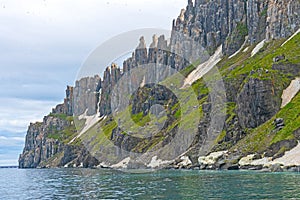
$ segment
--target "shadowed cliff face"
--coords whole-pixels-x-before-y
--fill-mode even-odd
[[[24,168],[63,166],[95,166],[99,164],[98,160],[94,158],[80,142],[80,140],[70,143],[78,133],[74,123],[79,115],[104,117],[112,115],[111,100],[112,91],[124,74],[131,74],[132,70],[142,65],[151,67],[161,65],[170,67],[178,71],[185,69],[190,64],[187,60],[194,61],[207,59],[208,55],[202,54],[205,49],[211,56],[218,47],[222,45],[224,55],[229,56],[239,50],[244,42],[250,47],[265,39],[269,41],[288,37],[300,28],[300,1],[294,0],[197,0],[189,0],[186,8],[181,11],[179,17],[173,21],[172,34],[169,43],[164,36],[153,36],[153,40],[148,49],[143,37],[141,37],[138,45],[132,56],[124,61],[122,69],[113,64],[105,70],[102,79],[98,76],[83,78],[77,81],[74,87],[68,86],[64,103],[56,106],[49,115],[45,117],[42,123],[29,124],[24,150],[19,159],[19,167]],[[217,143],[213,149],[218,150],[227,149],[245,137],[247,128],[256,128],[273,117],[280,110],[280,94],[284,88],[277,91],[272,81],[253,78],[246,79],[247,73],[230,77],[224,72],[224,76],[229,110],[223,133],[223,137],[218,139]],[[142,117],[147,116],[153,104],[168,102],[170,109],[168,115],[170,119],[164,126],[164,130],[170,131],[170,134],[160,133],[162,144],[168,143],[176,127],[176,115],[178,108],[171,109],[176,106],[176,100],[171,92],[158,89],[158,93],[152,94],[150,89],[140,85],[153,77],[151,73],[141,79],[130,75],[129,84],[123,89],[134,95],[130,101],[132,116],[142,113]],[[187,153],[194,163],[197,159],[201,143],[207,139],[208,127],[211,121],[210,117],[211,105],[209,94],[202,91],[208,89],[196,82],[192,87],[197,93],[203,117],[199,124],[197,136],[194,141],[191,149]],[[113,128],[109,134],[112,142],[125,149],[145,152],[154,142],[150,141],[159,137],[148,138],[145,147],[141,144],[143,140],[135,139],[131,140],[117,128]],[[293,69],[300,66],[289,63],[274,63],[273,69],[286,74],[299,70],[290,70],[290,65]],[[239,61],[237,65],[233,64],[228,73],[247,59]],[[151,96],[151,101],[146,100]],[[167,70],[160,73],[168,73]],[[136,92],[134,88],[139,88]]]
[[[257,79],[250,79],[244,86],[241,92],[239,93],[237,101],[238,103],[238,115],[240,123],[243,128],[253,128],[257,127],[265,122],[274,116],[278,111],[280,107],[280,99],[279,94],[275,94],[274,86],[273,86],[271,81],[264,81]]]

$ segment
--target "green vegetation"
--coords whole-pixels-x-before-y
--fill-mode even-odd
[[[293,64],[300,63],[300,33],[281,48],[281,45],[285,40],[269,41],[255,56],[251,57],[251,53],[256,45],[249,46],[232,58],[225,57],[217,65],[225,83],[233,89],[236,93],[248,82],[250,78],[268,81],[271,81],[274,87],[274,93],[279,99],[283,90],[297,74],[290,74],[272,69],[274,63],[273,58],[281,55],[285,55],[285,59],[278,62],[277,64]],[[194,125],[192,119],[199,118],[199,120],[203,117],[202,104],[206,102],[209,94],[209,88],[205,82],[217,79],[212,75],[208,75],[205,80],[202,78],[193,83],[192,88],[198,98],[196,102],[191,98],[190,90],[182,88],[183,78],[193,71],[195,67],[191,65],[181,71],[181,75],[176,74],[163,81],[162,85],[169,86],[180,100],[180,103],[176,103],[170,110],[174,118],[170,121],[169,126],[158,133],[150,139],[143,140],[137,144],[134,150],[137,152],[141,152],[152,149],[165,140],[167,135],[176,129],[181,126],[186,133],[190,132]],[[224,142],[224,138],[227,133],[224,129],[215,140],[215,144],[221,149],[230,148],[233,150],[237,149],[245,154],[257,152],[263,152],[273,144],[283,140],[288,140],[294,138],[293,132],[300,127],[300,93],[286,107],[282,109],[270,120],[255,129],[244,129],[247,135],[235,145],[229,142]],[[98,152],[101,146],[105,146],[109,149],[114,147],[110,140],[113,130],[118,127],[116,121],[129,117],[133,120],[120,121],[124,127],[129,127],[134,133],[138,133],[141,127],[146,126],[146,131],[151,132],[155,127],[153,122],[162,122],[168,119],[164,117],[157,119],[153,116],[148,115],[144,116],[142,112],[137,114],[130,114],[133,107],[129,106],[128,109],[117,114],[114,118],[108,117],[91,128],[87,133],[82,136],[82,140],[89,143],[92,147],[93,151]],[[227,129],[233,129],[237,106],[235,102],[227,102],[226,109],[223,110],[227,115],[226,119]],[[284,118],[286,126],[281,130],[276,133],[273,122],[275,118]],[[246,26],[239,23],[237,27],[239,34],[244,35],[248,31]],[[107,155],[113,159],[114,155]],[[285,148],[280,151],[285,151]]]
[[[196,61],[192,64],[188,66],[179,72],[185,77],[186,77],[195,69],[201,64],[201,60],[200,59]]]
[[[239,35],[244,37],[248,35],[248,29],[246,24],[242,23],[238,23],[237,26],[237,30]]]
[[[49,116],[56,117],[63,120],[67,120],[67,116],[68,117],[66,114],[62,113],[54,113],[56,114],[50,113]]]
[[[145,126],[146,124],[147,123],[151,121],[150,116],[149,114],[145,116],[144,117],[143,112],[140,112],[140,113],[133,115],[131,115],[131,118],[135,123],[136,124],[139,126]]]
[[[226,135],[226,131],[224,129],[215,140],[215,145],[218,145],[218,143],[221,143],[223,139],[224,139]]]
[[[294,139],[293,132],[300,127],[300,92],[287,106],[282,109],[271,119],[262,125],[255,129],[251,130],[249,134],[234,147],[240,149],[243,153],[247,153],[262,152],[272,145],[280,141]],[[276,133],[275,128],[273,121],[277,118],[283,118],[285,121],[285,127],[281,130]]]
[[[68,126],[66,126],[63,130],[59,130],[57,126],[50,126],[49,131],[49,135],[48,133],[47,138],[58,140],[66,144],[72,140],[76,135],[78,132],[76,128],[74,123],[74,119],[72,116],[68,116],[64,114],[50,114],[50,116],[59,118],[60,119],[68,121]]]
[[[221,69],[223,72],[230,67],[232,67],[229,73],[225,74],[229,77],[237,77],[243,74],[249,75],[251,71],[255,72],[249,77],[264,78],[270,77],[272,73],[278,73],[278,71],[272,70],[272,65],[274,64],[273,59],[275,56],[285,55],[285,60],[279,62],[285,64],[290,63],[295,64],[300,63],[300,34],[299,34],[281,48],[281,44],[285,41],[284,39],[271,41],[265,44],[263,48],[259,53],[254,56],[250,58],[250,52],[248,51],[245,53],[242,52],[233,58],[227,61],[223,59],[223,63],[226,62]],[[270,73],[268,74],[258,71],[259,69],[268,70]]]
[[[294,98],[292,102],[291,102],[282,109],[276,116],[278,118],[283,118],[285,121],[285,127],[281,130],[278,132],[277,132],[275,136],[271,142],[271,144],[276,143],[283,140],[294,139],[294,137],[293,132],[300,128],[300,93],[298,93],[298,95]]]
[[[270,80],[274,87],[274,94],[277,95],[277,98],[281,98],[282,92],[288,85],[295,76],[299,76],[299,74],[288,74],[282,71],[273,70],[272,67],[274,63],[273,59],[274,57],[284,55],[285,59],[278,62],[277,64],[282,64],[284,65],[300,63],[300,33],[282,47],[281,46],[285,40],[276,40],[266,43],[262,50],[252,57],[250,57],[251,52],[255,46],[248,47],[247,52],[241,52],[232,58],[231,59],[225,58],[218,64],[220,70],[224,78],[224,82],[231,83],[232,87],[238,87],[237,90],[240,90],[243,86],[250,78],[254,78],[262,80]],[[291,103],[282,109],[271,119],[257,128],[252,130],[244,130],[248,133],[247,136],[231,148],[231,150],[238,149],[245,154],[264,151],[273,144],[285,140],[295,139],[294,138],[293,132],[300,127],[300,119],[299,117],[300,109],[299,93]],[[277,118],[284,118],[286,126],[278,132],[274,131],[274,126],[273,121]],[[228,116],[226,122],[227,125],[235,115],[234,106],[231,108],[227,106],[227,112]],[[226,135],[223,131],[216,140],[216,143],[220,141]]]
[[[266,8],[268,7],[264,8],[260,14],[261,17],[266,17],[267,15],[268,8]]]

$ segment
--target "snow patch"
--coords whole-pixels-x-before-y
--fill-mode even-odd
[[[281,157],[276,159],[272,162],[273,164],[278,163],[283,164],[285,166],[300,166],[300,144],[297,145],[297,146],[289,151],[285,152],[284,156]]]
[[[300,29],[298,29],[291,37],[284,42],[281,46],[282,47],[294,37],[299,33],[300,33]]]
[[[251,53],[251,57],[252,57],[258,53],[260,49],[262,49],[264,45],[266,40],[263,40],[259,43],[258,43]]]
[[[130,161],[130,157],[128,157],[124,159],[118,163],[111,166],[111,168],[120,168],[118,169],[123,168],[123,169],[127,168],[128,165]]]
[[[249,47],[246,47],[243,51],[244,53],[248,51],[249,49]]]
[[[146,77],[144,76],[142,81],[140,85],[141,88],[145,86]]]
[[[296,95],[299,92],[300,88],[300,79],[298,76],[296,79],[292,81],[290,85],[283,91],[282,98],[282,103],[281,108],[285,107]]]
[[[276,164],[280,164],[284,166],[300,166],[300,143],[298,143],[298,145],[294,148],[289,151],[285,152],[285,153],[283,156],[272,161],[272,157],[266,157],[259,159],[254,159],[255,154],[252,154],[247,156],[240,159],[239,164],[241,166],[257,166],[261,165],[264,167],[268,167]]]
[[[273,158],[268,157],[264,157],[264,158],[253,160],[251,163],[251,165],[255,166],[259,166],[260,165],[265,166],[269,165],[269,164],[272,159]]]
[[[69,143],[70,144],[76,140],[78,138],[82,136],[82,134],[83,134],[98,122],[104,118],[103,115],[100,119],[99,117],[99,113],[96,114],[91,116],[88,116],[87,113],[88,110],[86,110],[82,115],[78,116],[78,119],[81,120],[85,119],[86,121],[85,120],[85,125],[84,127],[78,135],[72,139]]]
[[[168,164],[171,162],[169,161],[164,161],[160,159],[157,159],[157,156],[153,156],[150,162],[147,166],[147,167],[154,168],[160,167],[162,165]]]
[[[207,61],[199,65],[195,70],[191,72],[187,78],[185,79],[184,83],[183,88],[189,86],[187,85],[191,85],[196,81],[202,77],[207,73],[219,62],[220,62],[222,55],[223,57],[222,50],[222,44],[216,51],[214,55],[210,57]]]
[[[242,50],[245,46],[247,44],[248,36],[247,37],[246,35],[245,40],[243,44],[240,49],[230,56],[229,55],[229,59],[233,58],[235,56],[240,52],[242,51]],[[243,50],[243,52],[244,52],[244,51]]]

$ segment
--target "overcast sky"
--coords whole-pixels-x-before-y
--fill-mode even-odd
[[[0,77],[0,165],[17,165],[18,156],[23,149],[26,131],[30,122],[41,121],[44,115],[47,115],[56,104],[61,103],[64,97],[66,85],[73,85],[81,65],[93,50],[105,41],[120,33],[142,28],[154,28],[171,29],[172,20],[177,17],[181,9],[186,6],[187,1],[183,0],[77,0],[28,0],[24,1],[14,0],[0,0],[0,66],[1,70]]]

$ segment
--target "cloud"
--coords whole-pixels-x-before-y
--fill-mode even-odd
[[[25,142],[25,138],[23,137],[12,137],[0,136],[0,146],[3,147],[10,147],[23,146],[24,142]]]
[[[0,133],[5,131],[8,132],[26,132],[28,126],[30,122],[42,121],[44,115],[47,115],[51,110],[58,102],[52,101],[42,101],[26,99],[8,98],[0,98]]]
[[[6,136],[0,135],[0,166],[16,165],[18,164],[17,162],[19,154],[21,153],[24,145],[25,138],[23,137],[18,137],[12,136],[14,137],[8,136],[10,135]]]

